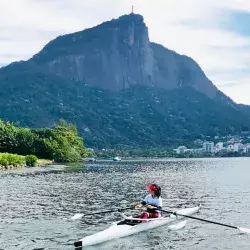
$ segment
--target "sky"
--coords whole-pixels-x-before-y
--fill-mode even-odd
[[[134,12],[144,16],[144,20],[149,30],[150,40],[161,44],[168,48],[191,57],[199,64],[209,79],[222,91],[238,103],[250,104],[250,0],[124,0],[0,0],[0,67],[15,61],[26,60],[39,51],[51,40],[60,35],[82,30],[131,12],[133,4]]]

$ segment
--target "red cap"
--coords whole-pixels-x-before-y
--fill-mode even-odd
[[[153,184],[147,184],[146,187],[151,190],[155,192],[159,191],[158,190],[157,187]]]

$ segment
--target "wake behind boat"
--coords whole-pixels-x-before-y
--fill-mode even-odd
[[[102,231],[89,236],[87,236],[74,243],[75,248],[82,247],[94,245],[102,243],[111,240],[119,238],[124,237],[144,231],[152,229],[160,226],[167,225],[173,225],[184,217],[180,215],[190,215],[194,214],[198,212],[201,206],[197,206],[197,207],[181,209],[176,211],[179,216],[171,215],[167,217],[162,217],[151,219],[141,219],[129,217],[125,217],[124,220],[118,222],[114,222],[111,226],[106,229]]]

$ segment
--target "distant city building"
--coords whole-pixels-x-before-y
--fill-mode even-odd
[[[227,151],[231,152],[234,151],[234,146],[235,145],[231,144],[227,146]]]
[[[195,154],[202,154],[203,152],[203,148],[198,148],[200,149],[191,149],[194,151],[191,151]]]
[[[203,145],[203,151],[207,153],[213,153],[214,151],[214,142],[204,142]]]
[[[176,149],[175,150],[177,154],[184,154],[186,152],[187,148],[186,146],[180,146]]]
[[[244,144],[243,151],[245,153],[250,153],[250,144],[246,144],[245,146]]]
[[[237,138],[232,138],[227,142],[231,144],[237,143],[240,143],[241,142],[239,138],[235,137]]]
[[[223,142],[218,142],[215,146],[215,151],[218,152],[222,150],[223,148]]]
[[[196,155],[204,153],[216,153],[221,152],[219,153],[235,152],[239,152],[243,153],[248,154],[250,153],[250,143],[244,145],[241,142],[238,138],[234,137],[236,138],[230,138],[230,139],[235,142],[233,143],[228,144],[228,142],[219,142],[215,145],[214,142],[207,141],[203,142],[202,141],[203,147],[201,148],[188,149],[186,146],[180,146],[176,149],[173,150],[178,154],[194,154]],[[197,144],[198,140],[196,140],[195,143]],[[224,143],[227,145],[228,146],[224,146]]]
[[[242,143],[236,143],[232,146],[234,147],[233,150],[234,152],[238,152],[242,150],[243,150],[244,146]]]

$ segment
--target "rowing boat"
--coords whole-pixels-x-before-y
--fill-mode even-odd
[[[161,226],[168,224],[172,224],[177,221],[184,218],[180,215],[191,215],[198,212],[201,206],[197,206],[197,207],[181,209],[176,211],[179,214],[177,217],[175,215],[171,215],[168,217],[162,217],[153,219],[149,219],[144,223],[140,223],[142,220],[130,217],[125,217],[124,220],[118,222],[114,222],[110,227],[102,231],[89,236],[87,236],[74,243],[74,247],[82,247],[99,244],[107,241],[127,236],[140,232],[155,228]]]
[[[183,219],[183,217],[179,215],[191,215],[198,212],[201,206],[197,206],[197,207],[181,209],[176,211],[178,215],[179,216],[171,215],[168,217],[162,217],[153,219],[149,219],[142,223],[140,219],[129,217],[124,216],[124,220],[118,222],[114,222],[110,227],[102,231],[85,237],[74,243],[74,247],[82,247],[99,244],[107,241],[127,236],[151,229],[168,224],[172,224],[179,220]]]

